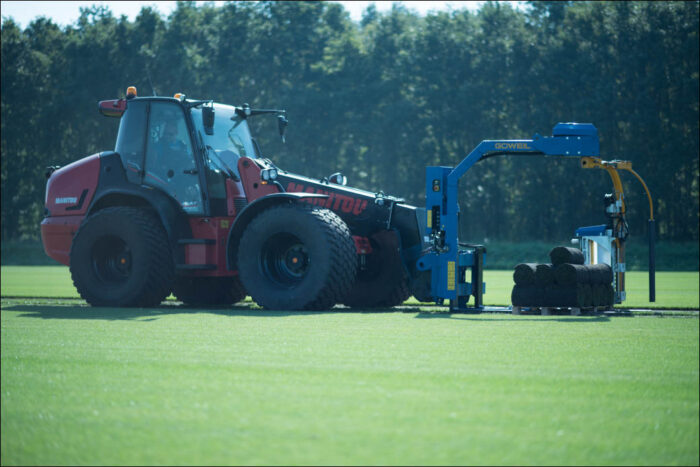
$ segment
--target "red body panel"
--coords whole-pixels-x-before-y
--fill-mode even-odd
[[[242,183],[229,178],[230,179],[226,179],[227,212],[228,216],[237,216],[238,214],[235,201],[237,199],[242,200],[246,200],[245,194],[244,192]]]
[[[367,237],[357,236],[353,235],[352,237],[354,241],[357,255],[371,254],[373,251],[370,241]]]
[[[262,169],[251,159],[246,157],[241,157],[238,162],[238,168],[248,202],[251,203],[257,199],[267,195],[280,192],[276,185],[263,182],[261,179],[260,173]]]
[[[42,241],[45,251],[48,256],[65,265],[69,265],[70,251],[72,240],[82,221],[85,216],[79,215],[77,216],[68,216],[48,217],[43,220],[41,224],[41,233]]]
[[[191,265],[200,264],[214,264],[218,268],[210,270],[200,270],[195,272],[194,275],[199,276],[230,276],[238,273],[227,270],[226,263],[226,251],[228,234],[234,219],[233,217],[193,217],[189,219],[194,239],[207,239],[214,240],[214,244],[189,244],[185,246],[185,264]]]
[[[48,210],[51,217],[58,216],[81,216],[85,214],[95,192],[99,177],[100,163],[99,154],[94,154],[63,167],[54,172],[48,180],[46,190],[45,206]]]
[[[100,166],[99,154],[94,154],[63,167],[54,172],[48,180],[46,189],[45,206],[50,215],[41,222],[41,233],[42,241],[46,254],[62,264],[69,265],[72,240],[82,221],[93,198],[98,182]]]

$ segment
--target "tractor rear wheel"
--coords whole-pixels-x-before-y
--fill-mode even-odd
[[[180,277],[175,280],[175,284],[173,288],[173,293],[177,299],[187,305],[196,306],[215,306],[230,305],[238,302],[244,299],[246,295],[246,291],[237,277]]]
[[[358,272],[355,283],[343,303],[351,308],[363,308],[390,307],[400,305],[411,296],[408,276],[404,269],[399,249],[399,241],[397,232],[385,230],[373,235],[369,238],[373,251],[367,258],[367,263],[364,269]]]
[[[81,297],[94,306],[133,307],[145,307],[156,306],[170,294],[174,277],[174,267],[167,235],[158,217],[152,211],[131,207],[110,207],[99,211],[84,220],[73,239],[70,254],[70,270],[73,282]]]
[[[349,229],[343,220],[331,211],[304,203],[278,205],[270,208],[257,215],[248,225],[241,238],[238,251],[238,265],[241,281],[255,302],[268,309],[317,310],[328,309],[343,300],[354,280],[356,272],[356,258],[354,244]]]

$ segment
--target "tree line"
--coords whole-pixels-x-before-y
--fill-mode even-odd
[[[63,28],[42,17],[22,29],[9,17],[2,20],[1,144],[2,174],[2,239],[37,238],[43,211],[46,165],[62,165],[99,151],[113,149],[119,121],[98,114],[96,101],[124,96],[127,85],[136,85],[140,95],[185,93],[190,98],[209,98],[229,104],[286,109],[290,121],[286,144],[281,144],[274,119],[254,118],[251,124],[264,153],[285,170],[319,178],[341,170],[353,186],[403,197],[410,203],[424,206],[426,165],[456,166],[483,139],[529,139],[536,133],[547,136],[556,122],[591,122],[599,129],[602,159],[630,159],[653,193],[659,239],[697,241],[699,201],[698,2],[532,2],[522,11],[507,3],[487,2],[478,11],[456,10],[420,16],[401,4],[382,14],[371,5],[355,23],[341,4],[325,2],[285,2],[265,1],[200,5],[181,1],[167,18],[145,6],[133,21],[124,16],[117,18],[105,7],[82,8],[78,22]],[[578,226],[604,223],[603,195],[613,189],[604,171],[579,169],[578,160],[549,157],[494,157],[475,165],[460,181],[462,238],[469,241],[500,240],[566,240]],[[645,237],[649,203],[636,179],[624,175],[631,234]]]

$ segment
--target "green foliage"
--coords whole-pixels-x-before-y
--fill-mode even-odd
[[[477,13],[461,10],[419,16],[397,3],[387,14],[369,8],[357,24],[340,5],[328,2],[284,2],[264,1],[198,5],[182,1],[167,19],[145,6],[133,22],[124,17],[115,18],[106,7],[84,8],[77,24],[61,29],[46,19],[37,19],[22,31],[10,18],[2,21],[2,240],[37,237],[43,208],[44,166],[67,163],[94,152],[113,149],[117,120],[101,117],[94,109],[97,100],[123,96],[127,85],[136,85],[141,95],[185,92],[189,97],[212,98],[220,102],[286,109],[291,123],[286,146],[278,140],[274,119],[260,119],[252,124],[265,153],[287,170],[319,178],[341,169],[354,186],[399,195],[416,205],[423,205],[425,165],[456,165],[482,139],[531,137],[535,132],[547,135],[558,121],[592,121],[599,130],[604,159],[630,159],[653,193],[660,240],[697,240],[699,203],[698,2],[533,2],[526,11],[515,10],[508,3],[486,2]],[[603,223],[602,194],[613,189],[603,171],[581,171],[576,162],[539,158],[495,158],[476,165],[463,179],[460,191],[464,237],[470,240],[548,240],[566,237],[578,226]],[[632,235],[644,235],[648,215],[646,198],[635,179],[624,177]]]
[[[2,300],[2,323],[2,465],[525,465],[696,465],[698,461],[698,318],[528,316],[439,314],[413,309],[392,313],[303,313],[265,312],[244,307],[221,310],[196,310],[170,305],[155,310],[94,308],[68,303]]]

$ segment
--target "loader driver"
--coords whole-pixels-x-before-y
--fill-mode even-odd
[[[195,168],[195,164],[193,156],[182,134],[178,127],[178,121],[166,116],[162,125],[160,138],[153,145],[149,155],[151,171],[155,173],[162,183],[177,183],[182,182],[181,176],[185,170],[191,170]],[[156,130],[152,138],[157,138],[158,130]]]
[[[163,188],[173,196],[186,211],[198,211],[201,207],[201,198],[195,161],[186,133],[184,121],[180,118],[166,114],[162,116],[162,126],[160,139],[153,144],[152,151],[149,155],[151,162],[152,172],[146,174],[156,182],[156,186]],[[159,131],[155,130],[152,138],[157,137]]]
[[[158,164],[162,167],[170,165],[180,165],[187,160],[187,146],[180,137],[178,132],[177,123],[173,121],[167,121],[164,123],[163,136],[159,142],[159,146],[157,150],[157,156]]]

